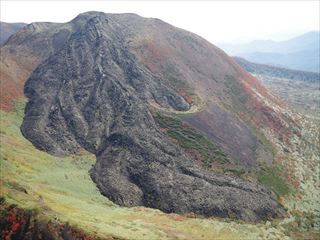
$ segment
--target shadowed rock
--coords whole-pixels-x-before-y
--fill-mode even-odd
[[[192,212],[208,216],[216,216],[227,217],[231,215],[241,219],[253,221],[282,216],[285,212],[277,202],[274,194],[261,186],[248,183],[242,180],[204,171],[195,166],[179,147],[173,145],[157,127],[150,112],[148,102],[152,101],[164,108],[180,111],[187,111],[190,107],[189,103],[140,62],[130,48],[131,33],[126,30],[128,22],[115,16],[101,13],[91,12],[79,16],[73,21],[74,29],[69,38],[60,51],[52,55],[35,70],[25,85],[25,94],[28,98],[22,129],[23,135],[38,148],[52,154],[61,155],[77,152],[80,146],[97,155],[97,162],[91,170],[91,176],[102,193],[116,203],[123,206],[135,206],[142,205],[160,209],[166,212],[186,213]],[[130,13],[127,17],[139,21],[144,19]]]

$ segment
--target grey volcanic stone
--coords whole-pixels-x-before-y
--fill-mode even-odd
[[[77,152],[80,146],[97,155],[97,162],[91,170],[91,177],[102,193],[116,203],[123,206],[135,206],[142,205],[160,209],[166,212],[186,213],[192,212],[209,216],[227,217],[231,214],[241,219],[253,221],[282,216],[285,212],[278,203],[274,194],[261,186],[248,183],[242,180],[204,171],[195,166],[179,147],[172,144],[157,127],[150,112],[148,102],[153,100],[163,107],[180,111],[184,111],[190,108],[189,104],[173,90],[167,86],[143,65],[137,61],[136,56],[129,50],[125,23],[109,15],[93,12],[78,16],[73,22],[75,29],[63,47],[59,38],[65,39],[67,32],[59,33],[56,41],[61,50],[52,55],[35,70],[25,85],[25,95],[30,99],[26,107],[24,120],[21,128],[24,135],[38,148],[52,154],[61,155]]]

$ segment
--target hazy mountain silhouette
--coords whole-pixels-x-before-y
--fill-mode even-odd
[[[247,44],[218,44],[222,49],[226,51],[229,55],[242,57],[250,61],[258,63],[268,64],[276,66],[280,66],[292,69],[316,72],[320,72],[319,58],[320,54],[319,48],[320,44],[319,36],[320,32],[315,31],[313,32],[309,32],[294,38],[284,41],[279,42],[267,40],[257,40]]]

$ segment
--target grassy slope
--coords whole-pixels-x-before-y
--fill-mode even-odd
[[[264,185],[268,187],[274,191],[279,197],[282,196],[289,194],[292,191],[289,186],[287,182],[284,180],[283,173],[284,170],[282,170],[275,166],[270,166],[272,167],[266,167],[264,168],[260,171],[256,173],[258,180]]]
[[[229,164],[230,159],[228,157],[221,149],[210,141],[198,131],[179,119],[172,116],[165,115],[158,112],[153,115],[159,127],[166,130],[167,135],[176,141],[183,149],[197,151],[200,155],[203,167],[216,171],[218,167],[226,174],[227,172],[231,175],[241,176],[245,177],[249,174],[243,166],[235,165],[233,166]],[[291,192],[290,186],[286,181],[284,175],[284,171],[275,166],[269,166],[257,171],[251,173],[250,176],[258,180],[259,182],[273,190],[279,197],[287,195]]]
[[[141,207],[133,208],[118,207],[101,195],[88,175],[88,171],[95,160],[94,156],[86,153],[77,156],[63,157],[56,157],[37,150],[22,136],[19,129],[23,115],[24,102],[17,102],[17,112],[1,112],[1,195],[5,196],[7,202],[16,204],[20,207],[30,209],[39,209],[43,217],[50,218],[55,218],[79,227],[89,232],[102,236],[114,236],[126,239],[208,239],[256,239],[268,235],[268,228],[261,224],[254,225],[235,222],[227,222],[216,219],[200,219],[188,218],[174,214],[165,214],[160,211]],[[278,230],[272,228],[282,237]]]
[[[187,150],[193,150],[197,151],[200,155],[202,159],[204,166],[208,168],[215,162],[221,163],[221,164],[229,162],[228,156],[218,147],[211,142],[204,136],[199,132],[190,126],[183,123],[180,119],[163,115],[156,113],[154,117],[158,125],[163,129],[165,129],[166,133],[172,138],[176,140],[179,145],[183,148]]]

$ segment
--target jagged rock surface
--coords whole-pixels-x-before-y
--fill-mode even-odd
[[[29,100],[26,108],[24,121],[21,128],[24,135],[38,148],[53,154],[63,155],[77,152],[80,146],[97,155],[97,161],[91,172],[91,176],[101,192],[117,204],[125,206],[135,206],[142,205],[160,209],[166,212],[186,213],[191,212],[205,215],[227,217],[231,214],[241,219],[254,221],[284,215],[284,210],[277,202],[274,194],[261,186],[248,183],[242,180],[207,172],[196,167],[180,148],[172,144],[156,126],[147,103],[153,101],[164,108],[184,111],[190,108],[189,103],[141,63],[130,49],[130,43],[125,24],[121,19],[113,16],[95,12],[81,15],[73,21],[73,31],[60,50],[53,54],[35,70],[25,85],[25,94]]]

